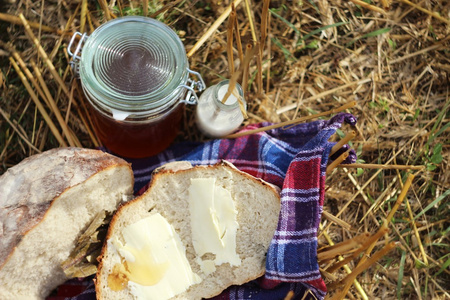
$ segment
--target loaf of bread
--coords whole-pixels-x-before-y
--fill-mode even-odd
[[[56,287],[67,279],[61,267],[61,263],[68,258],[75,245],[77,238],[98,213],[102,211],[113,212],[122,200],[132,196],[133,176],[130,165],[123,160],[100,151],[76,148],[61,148],[51,150],[28,158],[5,172],[0,178],[0,299],[4,300],[15,299],[43,299]]]
[[[163,166],[155,172],[149,188],[143,195],[123,204],[113,216],[103,248],[99,266],[95,281],[97,299],[153,299],[154,294],[159,299],[199,299],[213,297],[232,285],[240,285],[261,276],[265,270],[265,260],[267,251],[277,225],[280,207],[280,197],[278,188],[238,170],[230,163],[224,162],[211,166],[192,166],[184,161]]]

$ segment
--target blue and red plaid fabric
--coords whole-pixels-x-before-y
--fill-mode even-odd
[[[238,299],[284,299],[290,291],[294,292],[294,299],[312,298],[323,299],[326,294],[326,287],[320,274],[317,259],[317,234],[323,207],[325,191],[325,173],[331,149],[334,143],[327,141],[344,122],[354,126],[357,120],[352,114],[342,113],[330,119],[300,124],[287,128],[275,129],[234,139],[225,139],[213,140],[203,143],[183,143],[174,145],[159,155],[146,159],[130,160],[135,176],[135,191],[138,195],[145,190],[151,178],[152,170],[168,162],[186,160],[195,165],[216,163],[224,159],[230,161],[239,169],[281,187],[281,208],[278,225],[267,254],[265,276],[244,285],[231,287],[215,298],[219,300]],[[95,299],[95,291],[91,283],[84,293],[71,299],[76,300]],[[269,125],[267,122],[248,126],[241,130],[249,130]],[[353,163],[356,159],[356,155],[352,149],[345,163]],[[334,157],[349,149],[346,144]]]

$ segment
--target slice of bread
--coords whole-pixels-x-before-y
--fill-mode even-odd
[[[113,244],[125,245],[124,229],[152,215],[159,214],[171,224],[176,233],[180,237],[186,257],[193,272],[200,277],[201,282],[192,284],[188,289],[175,295],[172,299],[198,299],[212,297],[219,294],[230,285],[240,285],[263,275],[265,268],[265,260],[267,251],[277,225],[280,207],[279,189],[263,181],[238,170],[231,164],[225,161],[213,166],[199,166],[193,167],[187,162],[172,163],[156,170],[149,188],[143,195],[121,206],[113,217],[108,230],[107,241],[104,245],[97,274],[95,278],[97,299],[135,299],[130,290],[129,282],[125,279],[122,289],[114,290],[111,285],[108,277],[113,273],[118,262],[123,264],[124,260]],[[240,259],[240,265],[232,265],[227,262],[215,266],[215,271],[209,274],[202,271],[193,241],[192,236],[189,196],[191,180],[195,178],[215,178],[215,185],[222,187],[230,192],[237,212],[236,219],[239,227],[236,232],[236,253]]]
[[[76,148],[58,148],[30,157],[5,172],[0,178],[0,300],[16,299],[43,299],[56,287],[67,280],[60,264],[68,258],[75,245],[78,237],[100,211],[113,212],[124,198],[132,197],[132,190],[134,179],[130,165],[123,160],[100,151]]]

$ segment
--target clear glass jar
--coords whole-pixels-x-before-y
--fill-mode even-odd
[[[215,138],[225,136],[235,131],[240,126],[244,119],[244,117],[238,102],[240,100],[243,105],[243,109],[246,110],[246,102],[244,98],[242,87],[237,82],[233,92],[223,104],[222,101],[228,90],[229,84],[229,80],[225,80],[215,85],[210,87],[209,87],[203,92],[198,101],[195,114],[196,118],[196,123],[199,129],[207,136]]]
[[[169,146],[178,134],[184,110],[184,103],[195,104],[197,99],[194,89],[203,90],[204,84],[200,74],[189,70],[187,58],[184,46],[175,32],[162,22],[147,17],[132,16],[114,19],[98,27],[89,37],[85,34],[77,33],[73,36],[69,48],[69,53],[74,57],[73,64],[79,75],[84,92],[91,106],[96,132],[106,148],[122,157],[139,158],[155,155]],[[71,53],[72,45],[77,37],[81,37],[75,51]],[[191,74],[196,75],[200,81],[195,81],[190,78]]]

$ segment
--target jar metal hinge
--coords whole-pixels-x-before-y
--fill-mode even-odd
[[[67,49],[68,53],[72,58],[72,60],[70,63],[71,66],[76,75],[79,76],[79,63],[81,58],[80,53],[81,55],[81,49],[84,43],[87,39],[88,37],[87,33],[85,33],[75,32],[72,37],[70,41]],[[80,37],[78,41],[74,52],[71,51],[72,48],[75,42],[76,36]]]
[[[183,84],[179,86],[185,88],[188,90],[185,99],[181,100],[182,103],[193,105],[196,105],[198,101],[198,97],[194,89],[195,88],[200,92],[204,90],[206,86],[204,81],[202,77],[198,72],[191,70],[187,68],[188,73],[191,75],[195,75],[199,80],[195,80],[190,78],[187,79],[187,84]]]

